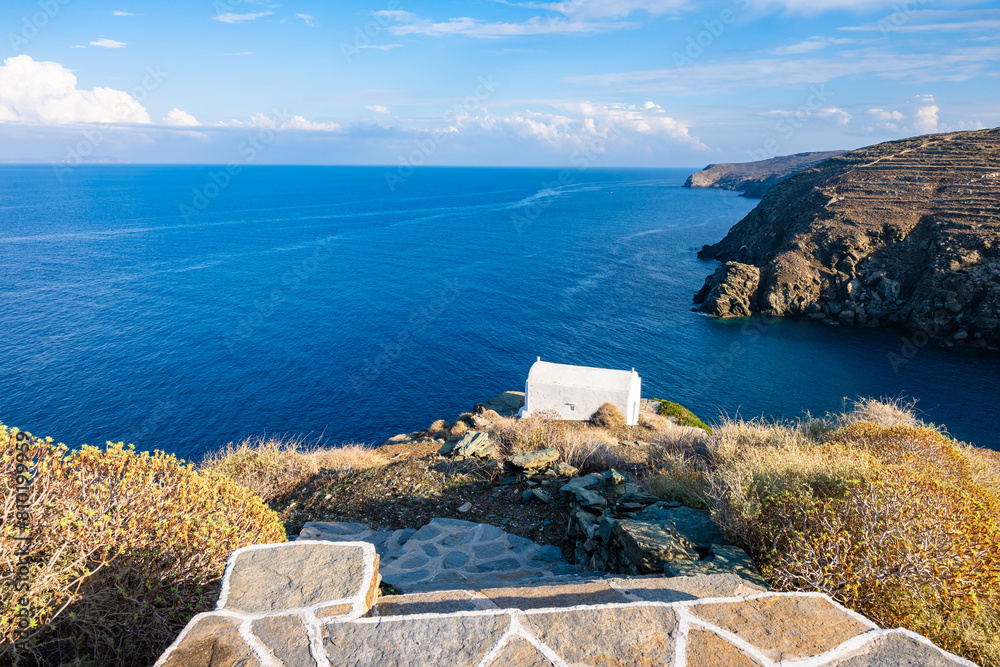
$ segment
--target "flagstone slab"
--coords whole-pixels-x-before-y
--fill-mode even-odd
[[[615,605],[549,612],[520,612],[519,621],[537,638],[570,664],[609,667],[645,667],[649,665],[672,665],[674,661],[675,645],[678,629],[676,614],[672,609],[662,606],[619,606]]]
[[[758,649],[771,660],[779,661],[808,658],[829,651],[849,639],[873,629],[874,624],[865,624],[824,597],[811,595],[776,595],[731,602],[693,604],[688,609],[697,617],[734,634]]]
[[[520,637],[515,637],[505,645],[497,657],[489,663],[489,667],[553,667],[553,663],[549,660],[534,646],[526,640]]]
[[[740,597],[763,592],[763,588],[742,579],[734,574],[727,573],[706,576],[664,577],[608,578],[608,584],[622,591],[638,600],[671,603],[697,599],[714,598]]]
[[[626,597],[605,582],[569,584],[550,586],[495,588],[482,589],[481,593],[499,608],[511,608],[523,610],[609,603],[624,603],[629,601]]]
[[[231,557],[223,580],[222,591],[217,607],[239,613],[260,614],[313,606],[326,602],[344,602],[355,598],[367,612],[378,593],[378,558],[373,546],[367,543],[336,543],[320,541],[304,541],[248,547],[236,551]]]
[[[253,621],[251,625],[251,631],[271,653],[285,667],[316,667],[316,662],[312,656],[310,648],[310,641],[305,624],[300,616],[292,614],[264,617]]]
[[[261,667],[260,660],[239,633],[240,619],[210,613],[197,616],[188,626],[176,646],[168,649],[156,664],[160,667]]]
[[[959,665],[968,666],[974,664],[946,653],[929,644],[901,632],[890,631],[879,636],[851,657],[828,663],[828,667],[955,667]]]
[[[687,639],[686,660],[687,667],[762,667],[762,663],[747,654],[715,633],[708,631],[694,628],[689,631]]]
[[[397,616],[430,613],[451,613],[465,611],[474,611],[486,609],[494,609],[499,608],[483,595],[466,590],[448,590],[442,591],[407,594],[380,597],[377,603],[368,614],[373,617]]]
[[[426,667],[438,665],[453,667],[475,667],[495,648],[511,624],[511,615],[502,613],[485,614],[459,615],[432,617],[408,617],[369,619],[330,623],[325,626],[324,650],[331,664],[340,667]]]

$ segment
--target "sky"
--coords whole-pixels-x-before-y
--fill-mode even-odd
[[[850,149],[905,136],[1000,126],[1000,3],[959,0],[572,0],[557,2],[505,0],[287,0],[281,4],[260,0],[4,0],[0,10],[0,162],[122,162],[143,163],[683,167],[753,160],[812,150]]]

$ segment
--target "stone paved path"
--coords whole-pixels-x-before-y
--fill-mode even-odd
[[[474,587],[501,586],[510,581],[545,580],[555,576],[579,573],[579,568],[564,562],[559,547],[539,545],[525,538],[509,534],[494,526],[447,518],[436,518],[417,531],[372,531],[366,524],[334,522],[312,522],[305,525],[297,540],[323,540],[373,543],[382,560],[380,570],[384,582],[406,592],[415,592]]]
[[[228,564],[216,610],[196,615],[154,667],[582,667],[649,667],[653,665],[684,667],[976,667],[911,632],[883,629],[819,593],[767,593],[733,575],[615,578],[579,584],[422,593],[388,597],[377,603],[379,557],[371,542],[304,541],[247,547],[234,553]],[[437,525],[412,545],[441,545],[448,536],[469,536],[465,522]],[[468,544],[498,544],[501,536],[476,528]],[[491,563],[504,556],[489,551],[480,562]],[[415,553],[404,549],[403,559]]]

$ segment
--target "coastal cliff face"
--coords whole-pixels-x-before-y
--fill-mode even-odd
[[[702,248],[698,256],[728,262],[710,278],[695,298],[701,311],[720,317],[743,316],[747,312],[833,319],[847,325],[896,325],[924,335],[986,347],[1000,347],[1000,129],[923,136],[879,144],[832,158],[773,187],[754,210],[730,230],[722,242]]]
[[[752,198],[761,198],[772,186],[825,160],[842,154],[846,151],[827,151],[825,152],[809,152],[746,163],[725,163],[708,165],[705,169],[689,176],[683,187],[692,188],[715,188],[738,191],[742,191],[741,196]]]

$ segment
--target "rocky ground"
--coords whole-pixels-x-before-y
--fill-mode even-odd
[[[727,262],[712,275],[695,298],[702,311],[720,317],[740,317],[755,313],[827,319],[844,325],[899,326],[920,335],[983,348],[1000,348],[1000,129],[923,136],[880,144],[835,157],[770,189],[760,204],[715,245],[706,246],[698,255]]]
[[[683,187],[692,188],[716,188],[743,192],[741,196],[752,198],[760,198],[774,185],[827,159],[844,153],[846,151],[828,151],[824,152],[810,152],[745,163],[725,163],[708,165],[705,169],[690,176]]]
[[[600,469],[599,473],[589,463],[587,472],[563,460],[560,451],[549,446],[518,453],[502,452],[497,425],[504,426],[497,407],[509,416],[520,406],[511,404],[524,396],[508,391],[450,423],[436,422],[427,431],[396,435],[376,450],[389,461],[382,466],[354,471],[325,470],[302,489],[272,506],[279,511],[290,538],[316,530],[319,523],[349,527],[361,531],[412,531],[436,522],[457,520],[493,526],[512,536],[556,548],[569,563],[584,570],[625,574],[666,574],[679,577],[680,571],[698,573],[740,572],[757,576],[750,559],[739,548],[730,547],[706,511],[681,506],[651,494],[641,484],[643,464],[654,446],[641,438],[655,435],[656,428],[673,430],[692,438],[704,437],[704,430],[674,424],[672,419],[656,415],[660,401],[644,401],[642,426],[598,429],[610,441],[618,469]],[[571,432],[594,427],[581,422],[559,423],[558,428]],[[676,575],[665,569],[668,563],[681,568]]]

